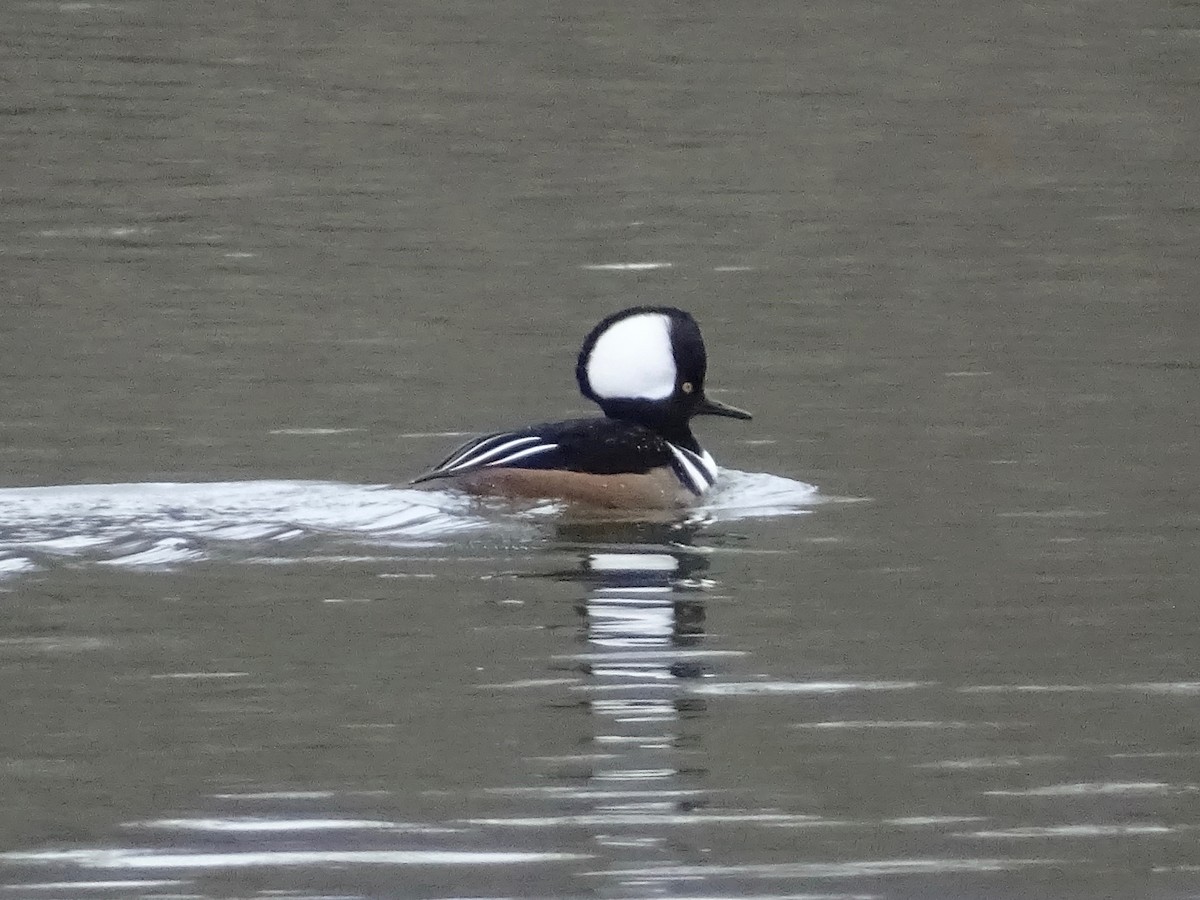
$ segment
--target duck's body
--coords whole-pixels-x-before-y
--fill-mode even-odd
[[[470,492],[527,497],[554,497],[619,508],[660,508],[686,505],[713,484],[718,470],[708,453],[673,444],[651,428],[621,420],[598,417],[534,425],[520,430],[485,435],[458,448],[429,473],[417,479],[416,483],[439,478],[452,478]]]
[[[600,405],[606,416],[532,425],[522,429],[485,435],[463,445],[414,483],[447,478],[471,493],[561,499],[614,508],[666,508],[689,505],[715,483],[719,471],[710,454],[702,449],[689,428],[692,415],[709,414],[749,419],[749,413],[707,399],[702,391],[707,357],[697,324],[688,313],[669,307],[637,307],[606,317],[586,338],[575,369],[581,392]]]

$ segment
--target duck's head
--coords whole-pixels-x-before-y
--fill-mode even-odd
[[[699,326],[690,314],[674,307],[634,307],[612,314],[600,322],[585,338],[576,367],[577,382],[584,396],[596,402],[608,417],[633,421],[668,433],[686,425],[696,415],[715,415],[750,420],[749,412],[705,397],[706,352]]]

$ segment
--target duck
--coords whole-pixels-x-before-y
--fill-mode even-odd
[[[541,423],[480,436],[458,447],[435,466],[412,481],[413,485],[447,484],[474,495],[557,500],[610,509],[668,509],[692,506],[717,482],[720,471],[711,454],[700,445],[690,426],[696,416],[716,416],[750,421],[751,413],[706,396],[707,353],[699,325],[689,312],[670,306],[633,306],[608,315],[587,334],[578,355],[575,374],[581,395],[599,406],[602,416]]]

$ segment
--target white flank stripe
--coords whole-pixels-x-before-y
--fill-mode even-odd
[[[534,455],[557,449],[559,445],[555,444],[547,444],[529,448],[522,450],[500,459],[486,464],[486,467],[509,465],[518,460]]]
[[[482,453],[470,453],[453,464],[443,467],[448,471],[454,471],[465,467],[481,465],[496,457],[524,446],[532,442],[537,443],[541,439],[533,436],[528,436],[509,440]]]
[[[700,467],[704,475],[704,479],[710,487],[715,482],[719,472],[718,468],[711,455],[707,451],[703,451],[699,454],[682,447],[674,447],[679,451],[683,453],[689,461]]]
[[[697,494],[702,494],[711,484],[695,463],[700,461],[695,455],[668,442],[668,447],[679,463],[687,479],[690,489]]]
[[[492,446],[504,437],[503,435],[495,435],[481,439],[477,442],[468,444],[458,449],[443,463],[438,467],[438,471],[444,471],[473,454],[483,452],[487,448]]]

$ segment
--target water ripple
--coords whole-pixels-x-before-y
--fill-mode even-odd
[[[217,870],[285,866],[327,866],[350,865],[492,866],[587,859],[588,855],[567,853],[518,851],[383,850],[317,850],[202,852],[162,852],[146,849],[85,849],[81,850],[19,852],[0,854],[0,859],[11,862],[42,863],[67,863],[99,869],[210,869]]]
[[[750,865],[684,865],[608,870],[589,874],[611,876],[635,876],[658,879],[734,875],[765,878],[841,879],[893,875],[921,875],[959,873],[1002,872],[1037,866],[1061,865],[1061,860],[1046,858],[1016,859],[981,858],[920,858],[817,863],[793,863]]]
[[[827,681],[781,682],[768,681],[758,682],[730,682],[701,685],[692,689],[692,693],[722,696],[787,695],[827,695],[860,692],[909,690],[929,686],[934,682],[916,681]]]
[[[1021,790],[1005,789],[990,790],[983,792],[985,796],[1045,797],[1128,796],[1171,795],[1200,791],[1200,786],[1194,784],[1178,785],[1162,782],[1096,782],[1050,785]]]
[[[218,545],[237,553],[237,548],[295,544],[303,539],[346,540],[382,548],[434,546],[483,532],[504,540],[528,540],[540,534],[538,524],[562,510],[557,504],[544,504],[522,511],[481,504],[458,492],[306,481],[250,481],[246,482],[94,484],[0,489],[0,577],[20,574],[59,558],[80,559],[129,568],[167,568],[210,557]],[[686,517],[692,523],[799,514],[809,511],[818,494],[812,486],[776,476],[726,471],[718,488]],[[255,562],[288,562],[260,555]]]

